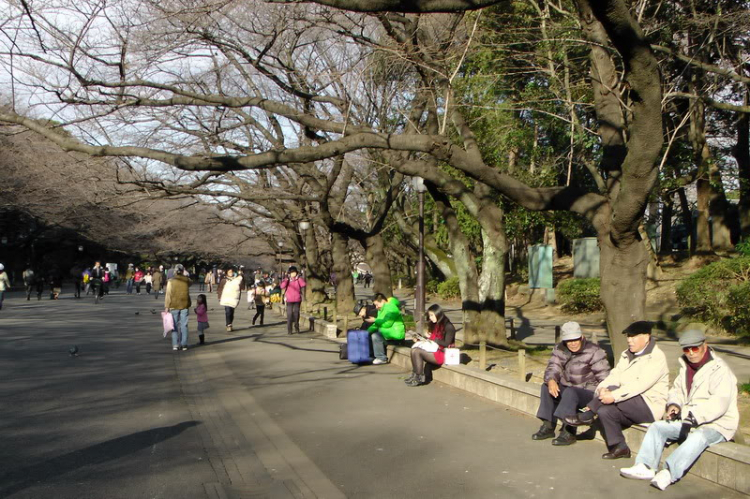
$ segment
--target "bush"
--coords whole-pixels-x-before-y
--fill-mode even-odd
[[[427,294],[437,294],[438,292],[438,288],[441,282],[441,281],[436,280],[432,279],[434,280],[429,280],[426,284],[425,289]]]
[[[557,287],[557,298],[562,304],[562,310],[568,312],[576,313],[597,311],[602,309],[603,305],[600,299],[600,280],[597,278],[589,278],[587,279],[570,279],[560,282]]]
[[[750,336],[750,311],[747,306],[750,298],[750,257],[742,257],[720,260],[704,267],[693,274],[677,287],[677,300],[685,314],[704,323],[723,328],[730,332],[742,336]]]
[[[437,288],[437,292],[440,297],[444,299],[448,299],[460,297],[460,292],[459,281],[457,277],[454,277],[438,284]]]

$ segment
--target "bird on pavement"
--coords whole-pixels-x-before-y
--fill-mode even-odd
[[[68,351],[71,357],[72,356],[78,356],[79,349],[78,348],[75,344],[74,346],[71,346]]]

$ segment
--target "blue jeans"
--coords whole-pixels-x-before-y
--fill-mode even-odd
[[[126,291],[128,294],[132,294],[133,290],[134,280],[133,278],[129,279],[128,279],[126,283]]]
[[[181,346],[186,347],[188,343],[188,315],[189,309],[183,309],[179,310],[171,310],[175,326],[175,329],[172,333],[172,346],[175,347]]]
[[[665,466],[669,469],[673,482],[679,480],[699,457],[703,451],[711,445],[725,441],[724,436],[715,430],[704,426],[700,426],[691,431],[688,437],[665,461]],[[654,470],[658,468],[662,453],[667,440],[676,440],[679,436],[682,425],[680,421],[659,421],[652,424],[649,428],[636,458],[636,463],[642,463]]]
[[[3,290],[4,291],[0,291],[0,310],[2,309],[2,305],[3,305],[5,291]]]
[[[370,335],[373,347],[373,353],[375,358],[385,361],[387,361],[386,348],[386,340],[378,330]]]

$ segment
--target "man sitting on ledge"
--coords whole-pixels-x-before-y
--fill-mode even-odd
[[[594,399],[588,405],[590,411],[564,418],[565,423],[574,426],[591,424],[597,414],[604,431],[604,435],[609,451],[602,455],[603,459],[629,458],[631,454],[621,430],[634,424],[650,423],[661,418],[664,410],[669,384],[666,357],[651,335],[652,323],[645,321],[638,321],[627,327],[622,333],[627,335],[628,349],[623,352],[617,365],[597,387]]]
[[[620,469],[621,475],[627,478],[650,480],[652,485],[662,490],[681,478],[706,448],[714,444],[730,440],[738,429],[739,415],[737,404],[737,379],[725,362],[708,347],[704,334],[698,330],[688,330],[678,339],[684,354],[679,360],[681,367],[669,393],[665,420],[654,423],[649,428],[636,458],[636,466]],[[676,441],[679,445],[666,460],[664,469],[656,473],[666,441]]]
[[[403,340],[405,337],[405,328],[402,316],[399,308],[400,304],[398,300],[394,297],[387,299],[383,294],[379,293],[373,297],[373,302],[378,310],[377,317],[367,330],[370,334],[373,347],[373,353],[375,358],[373,362],[374,366],[388,363],[386,352],[386,341],[395,340]]]
[[[554,349],[544,374],[544,382],[541,387],[540,406],[536,416],[544,422],[539,431],[532,436],[532,440],[542,440],[554,437],[557,419],[575,415],[578,409],[585,407],[593,400],[595,387],[609,374],[610,368],[605,351],[595,344],[589,342],[583,337],[580,325],[576,322],[566,322],[561,329],[561,342]],[[552,445],[561,446],[570,445],[576,442],[576,427],[563,424],[557,437],[552,441]]]

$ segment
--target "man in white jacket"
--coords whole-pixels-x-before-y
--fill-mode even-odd
[[[620,469],[621,475],[628,478],[651,480],[651,484],[662,490],[681,478],[707,447],[732,439],[739,425],[739,414],[737,404],[737,379],[727,364],[710,349],[702,332],[698,330],[688,330],[678,339],[684,353],[680,360],[681,369],[669,393],[665,419],[650,426],[637,456],[635,467]],[[675,441],[680,445],[665,461],[664,469],[656,473],[666,441]]]
[[[588,404],[589,411],[564,418],[565,423],[574,426],[593,423],[595,413],[604,431],[604,435],[609,451],[602,455],[603,459],[631,458],[631,453],[621,430],[634,424],[650,423],[661,418],[663,414],[669,386],[669,373],[665,355],[657,345],[651,334],[652,323],[645,321],[638,321],[627,327],[623,332],[627,336],[628,348],[620,356],[619,361],[606,378],[596,387],[594,399]]]

